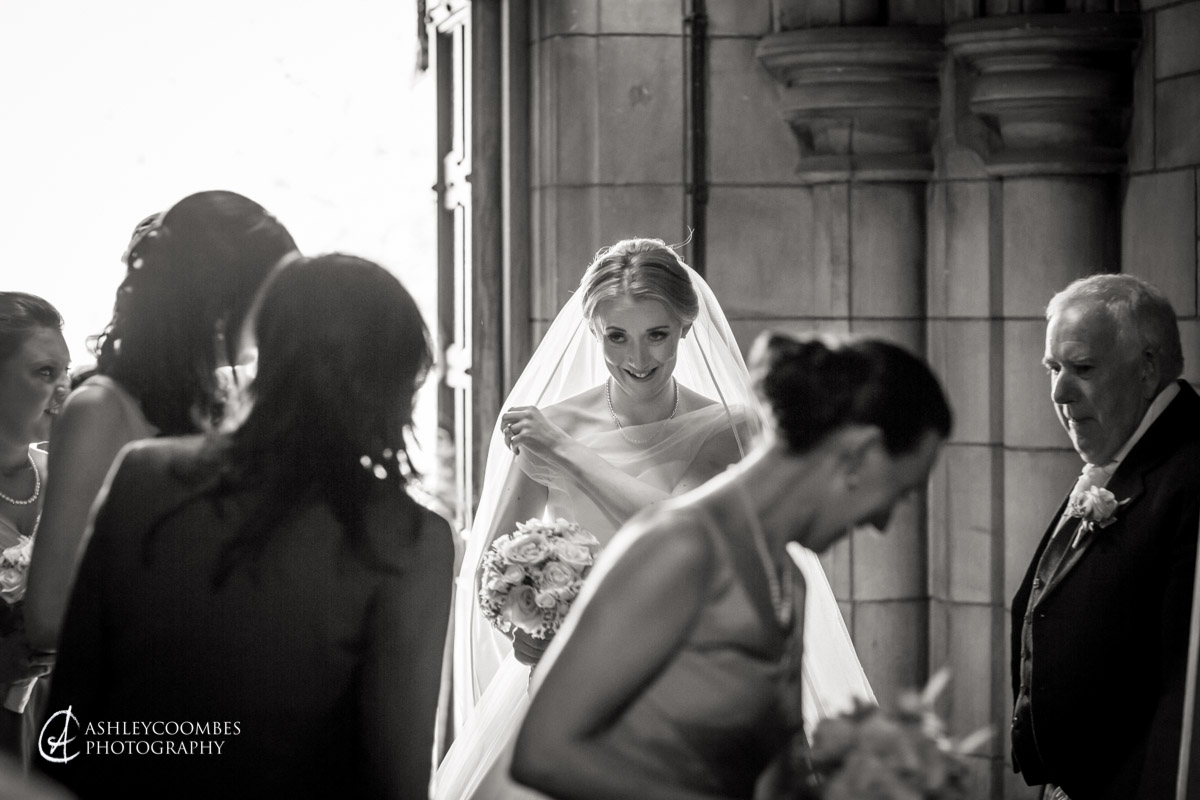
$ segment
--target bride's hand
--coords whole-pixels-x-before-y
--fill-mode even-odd
[[[515,455],[520,453],[522,447],[527,448],[530,453],[552,463],[564,444],[570,437],[560,428],[549,421],[536,406],[520,406],[508,409],[501,416],[501,426],[505,439],[505,444]]]
[[[537,666],[553,638],[552,634],[543,639],[538,639],[516,627],[513,631],[513,642],[514,656],[519,663],[529,666]]]

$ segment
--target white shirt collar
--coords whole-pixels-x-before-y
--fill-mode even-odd
[[[1149,428],[1165,410],[1170,403],[1178,394],[1180,390],[1178,382],[1173,381],[1157,395],[1145,413],[1139,425],[1110,462],[1101,468],[1110,476],[1114,473],[1120,464]]]

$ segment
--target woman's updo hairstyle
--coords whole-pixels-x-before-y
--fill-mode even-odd
[[[230,191],[204,191],[182,199],[163,214],[149,217],[138,224],[126,254],[127,274],[118,291],[113,319],[96,341],[97,371],[115,378],[139,400],[148,420],[164,434],[190,433],[196,429],[196,417],[220,419],[216,377],[217,355],[214,349],[214,334],[225,334],[227,360],[234,364],[241,324],[258,287],[273,268],[297,248],[291,236],[279,222],[254,201]]]
[[[41,297],[21,292],[0,292],[0,364],[12,356],[23,346],[24,342],[40,328],[49,328],[62,331],[63,319],[55,307]]]
[[[598,305],[606,300],[624,297],[658,300],[686,326],[692,324],[699,312],[699,300],[684,263],[672,248],[660,239],[635,238],[620,241],[598,252],[582,278],[580,287],[583,294],[583,313],[586,320],[592,321]]]
[[[770,331],[761,334],[751,349],[750,367],[759,396],[772,411],[776,430],[793,452],[804,453],[844,426],[857,424],[879,427],[886,450],[893,456],[913,451],[926,431],[933,431],[943,438],[950,436],[953,415],[941,386],[926,363],[900,346],[881,340],[868,338],[826,339],[816,337],[800,339]]]

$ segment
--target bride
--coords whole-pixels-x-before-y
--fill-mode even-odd
[[[742,457],[762,422],[742,356],[717,301],[703,280],[660,239],[629,239],[601,250],[587,269],[576,292],[549,329],[508,398],[493,433],[480,500],[458,581],[454,625],[453,679],[455,740],[436,772],[433,797],[442,800],[518,796],[525,793],[506,776],[511,747],[528,702],[529,669],[547,643],[521,635],[514,641],[490,627],[479,610],[477,577],[480,561],[491,542],[531,516],[575,521],[605,543],[636,511],[699,486]],[[853,696],[872,698],[828,585],[814,555],[804,574],[811,584],[808,615],[823,617],[822,640],[810,653],[804,708],[818,710],[817,697],[844,708]]]

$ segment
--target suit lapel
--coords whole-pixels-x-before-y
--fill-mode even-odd
[[[1114,513],[1115,522],[1106,527],[1096,527],[1088,531],[1083,531],[1077,547],[1068,547],[1058,568],[1052,577],[1043,594],[1043,599],[1057,588],[1091,548],[1095,542],[1103,537],[1120,536],[1125,534],[1124,518],[1141,494],[1143,487],[1141,471],[1124,470],[1118,469],[1106,487],[1122,505]],[[1075,537],[1076,533],[1072,531],[1071,536]]]
[[[1034,593],[1039,567],[1054,536],[1063,522],[1063,514],[1068,499],[1064,499],[1060,504],[1052,521],[1047,527],[1042,536],[1028,568],[1024,579],[1014,598],[1014,611],[1020,607],[1021,613],[1032,608],[1038,604],[1044,595],[1043,589],[1039,588],[1036,596]]]

